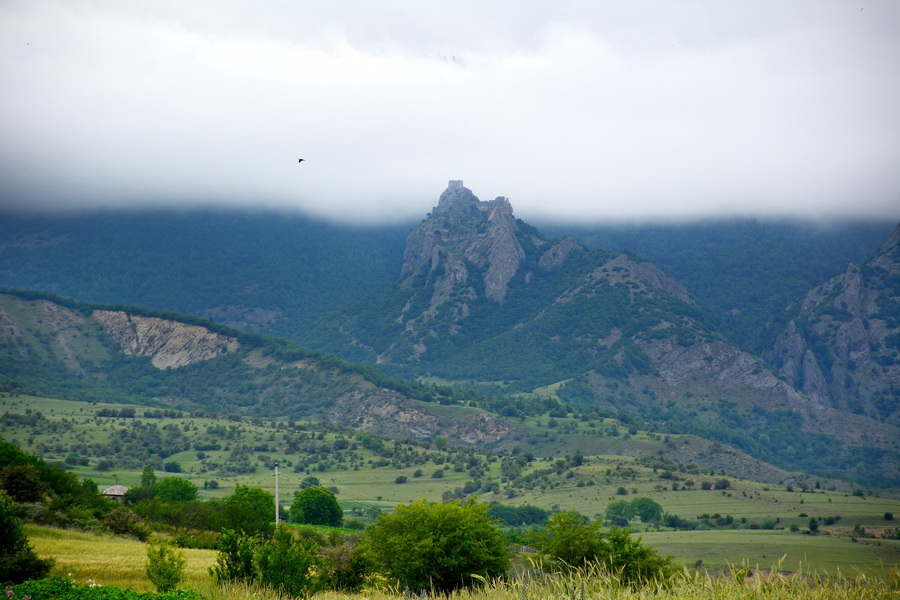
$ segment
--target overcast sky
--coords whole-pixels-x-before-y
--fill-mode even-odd
[[[900,217],[900,1],[678,1],[454,1],[0,0],[0,203],[7,207],[187,206],[212,204],[289,208],[345,220],[415,219],[430,211],[450,179],[460,179],[482,200],[508,196],[518,217],[580,220],[697,218],[713,216]]]

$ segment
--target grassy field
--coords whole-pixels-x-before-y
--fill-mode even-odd
[[[742,480],[723,473],[710,474],[697,470],[669,471],[625,455],[585,453],[583,465],[558,468],[560,459],[535,459],[523,466],[517,478],[504,476],[501,456],[388,442],[381,448],[366,446],[356,432],[331,429],[318,431],[315,424],[292,425],[283,422],[218,419],[185,415],[145,419],[142,407],[16,396],[0,398],[0,437],[48,460],[68,463],[75,474],[95,480],[101,488],[115,483],[137,486],[144,463],[136,459],[128,469],[115,463],[116,455],[93,454],[148,428],[194,448],[216,442],[220,450],[184,450],[164,458],[181,466],[181,473],[157,472],[157,476],[185,477],[199,487],[201,497],[227,496],[239,483],[274,491],[273,463],[280,464],[280,500],[287,507],[304,478],[315,475],[323,485],[335,488],[346,517],[370,522],[377,513],[423,498],[436,502],[476,478],[481,482],[496,482],[495,491],[480,489],[475,493],[479,501],[578,511],[592,518],[602,517],[609,502],[642,496],[654,499],[669,513],[692,521],[705,514],[731,517],[728,526],[713,526],[712,530],[670,531],[636,521],[631,526],[645,534],[645,541],[691,566],[698,561],[714,569],[748,560],[765,568],[787,554],[783,568],[793,571],[807,568],[828,573],[860,571],[884,577],[900,560],[897,540],[877,539],[894,532],[900,523],[900,501],[894,498],[826,489],[827,482],[816,488]],[[98,410],[138,409],[135,419],[98,417]],[[803,535],[812,516],[821,522],[821,535]],[[703,490],[701,485],[727,477],[730,488]],[[642,431],[631,437],[643,444],[666,445]],[[603,438],[608,450],[626,442],[620,438]],[[250,465],[253,472],[239,473],[228,471],[236,465]],[[123,457],[141,445],[121,443]],[[110,468],[98,469],[103,459],[114,461]],[[203,487],[208,480],[216,480],[217,490]],[[885,520],[887,514],[897,515],[898,520]],[[406,483],[397,483],[398,476],[406,476]],[[597,424],[613,428],[613,421]],[[579,422],[577,428],[591,428]]]
[[[812,577],[814,569],[803,568],[802,577],[782,577],[765,570],[756,572],[749,578],[731,578],[730,573],[694,571],[677,580],[669,588],[647,588],[638,590],[619,587],[611,577],[588,573],[562,577],[522,573],[505,582],[492,582],[485,589],[459,592],[451,597],[461,600],[536,600],[546,598],[614,598],[628,600],[671,600],[689,598],[696,600],[771,599],[802,598],[806,600],[836,600],[844,598],[886,600],[900,594],[900,573],[886,571],[876,579],[869,570],[860,570],[858,574],[841,567],[842,574],[849,577],[819,581]],[[54,558],[56,562],[53,574],[74,580],[81,585],[95,584],[120,587],[136,591],[153,591],[153,586],[145,576],[146,549],[143,543],[116,537],[95,535],[28,525],[25,530],[38,554]],[[179,587],[196,590],[211,600],[276,600],[278,596],[268,591],[242,585],[219,587],[211,583],[207,571],[215,562],[215,551],[187,550],[186,580]],[[321,592],[314,597],[318,600],[394,600],[402,596],[402,591],[375,587],[359,594]],[[761,538],[770,537],[769,541],[740,539],[715,540],[710,537],[695,539],[697,544],[719,543],[767,545],[771,552],[781,551],[783,542],[770,532],[749,532]],[[779,563],[777,559],[758,563],[765,569]],[[660,548],[666,548],[666,540],[660,539]],[[702,532],[714,536],[722,532]]]

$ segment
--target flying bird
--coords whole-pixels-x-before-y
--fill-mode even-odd
[[[302,163],[305,159],[301,158],[299,160],[298,158],[298,163]]]

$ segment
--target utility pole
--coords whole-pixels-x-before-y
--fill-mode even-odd
[[[276,521],[276,527],[280,521],[279,499],[278,470],[278,465],[276,461],[275,466],[275,505]]]

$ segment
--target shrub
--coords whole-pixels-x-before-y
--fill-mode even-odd
[[[252,583],[255,579],[254,555],[259,544],[257,538],[231,530],[226,530],[221,533],[220,548],[217,558],[217,563],[215,567],[210,568],[210,574],[216,583],[224,583],[241,582]]]
[[[497,577],[505,573],[510,563],[504,538],[487,514],[487,505],[470,502],[466,503],[432,504],[422,500],[409,505],[398,505],[394,514],[380,515],[369,533],[366,550],[379,567],[402,587],[447,591],[471,585],[481,578]]]
[[[321,586],[321,563],[316,554],[318,547],[313,541],[295,537],[287,526],[279,524],[270,540],[261,545],[257,553],[257,561],[256,570],[259,582],[273,588],[280,594],[297,597],[304,597],[318,590]]]
[[[574,512],[554,514],[543,531],[533,533],[529,536],[542,557],[552,559],[552,565],[561,570],[578,569],[595,563],[618,577],[622,583],[637,584],[667,579],[675,573],[676,568],[670,557],[660,557],[652,547],[642,545],[639,539],[632,539],[627,529],[614,529],[605,535],[601,530],[600,520],[590,523],[587,518]]]
[[[34,552],[21,528],[16,512],[16,503],[5,493],[0,491],[0,551],[0,582],[20,583],[29,579],[38,579],[46,576],[54,564],[52,560],[39,558]]]
[[[325,585],[330,589],[346,592],[358,592],[362,586],[371,568],[371,562],[359,546],[351,542],[328,548],[324,553],[326,580]]]
[[[186,560],[183,551],[171,545],[155,541],[147,545],[147,558],[146,573],[151,582],[156,586],[158,592],[167,592],[174,589],[183,579]]]
[[[131,535],[142,541],[146,541],[149,538],[150,532],[139,517],[131,511],[123,507],[118,507],[107,513],[103,520],[104,527],[116,535]]]

